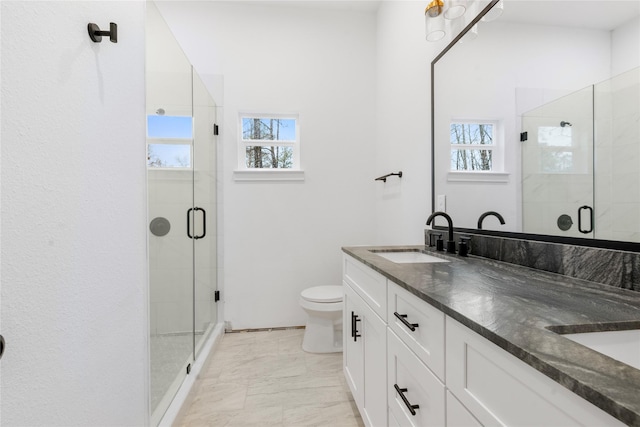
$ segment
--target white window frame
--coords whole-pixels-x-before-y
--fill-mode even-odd
[[[192,121],[192,138],[179,138],[157,137],[148,137],[148,129],[146,129],[146,140],[147,154],[149,149],[150,144],[186,145],[190,147],[189,153],[190,157],[189,161],[190,167],[159,167],[149,166],[147,160],[147,169],[156,171],[189,171],[193,170],[194,159],[193,156],[193,131],[194,133],[193,124],[193,118],[191,110],[173,109],[165,112],[164,115],[169,116],[179,116],[190,117]],[[155,115],[157,113],[153,111],[147,111],[147,116]]]
[[[304,180],[304,172],[301,167],[300,132],[300,115],[297,113],[260,113],[243,111],[238,113],[238,142],[237,147],[238,163],[238,167],[234,172],[234,181],[297,181]],[[295,140],[258,140],[244,139],[242,121],[247,118],[274,119],[286,119],[295,120]],[[271,146],[290,147],[293,149],[292,158],[292,168],[249,168],[246,164],[246,148],[251,146]]]
[[[454,182],[473,181],[482,182],[508,182],[509,178],[509,173],[505,171],[504,152],[504,133],[502,121],[497,119],[486,119],[480,118],[468,119],[452,118],[449,122],[448,136],[452,124],[488,124],[493,126],[493,144],[489,145],[463,144],[455,144],[449,143],[448,157],[449,171],[447,177],[447,181]],[[475,170],[451,170],[451,156],[453,150],[481,150],[479,149],[491,151],[492,155],[492,169],[487,171]]]

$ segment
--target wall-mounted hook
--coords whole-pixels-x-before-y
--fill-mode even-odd
[[[111,42],[117,43],[117,24],[112,22],[110,25],[110,31],[101,31],[98,25],[94,23],[88,23],[88,32],[90,37],[92,41],[98,43],[102,41],[102,36],[109,36]]]

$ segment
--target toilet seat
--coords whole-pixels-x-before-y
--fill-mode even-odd
[[[309,302],[320,303],[331,303],[342,302],[343,298],[343,290],[342,286],[317,286],[319,287],[314,287],[303,290],[300,294],[301,298]]]
[[[307,316],[302,346],[304,351],[312,353],[333,353],[342,351],[343,344],[342,323],[344,299],[342,286],[318,286],[305,289],[300,294],[299,302],[302,309],[306,312]]]

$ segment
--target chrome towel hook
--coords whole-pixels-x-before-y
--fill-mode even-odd
[[[112,22],[110,25],[110,31],[101,31],[98,25],[94,23],[88,23],[88,32],[90,37],[93,42],[100,43],[102,40],[102,36],[109,36],[111,43],[117,43],[117,24]]]

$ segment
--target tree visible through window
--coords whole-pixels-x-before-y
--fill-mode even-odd
[[[451,158],[451,171],[488,171],[493,170],[493,151],[495,146],[494,137],[494,125],[491,123],[451,123],[450,128]]]
[[[191,168],[192,150],[193,124],[191,116],[179,116],[149,115],[147,118],[147,164],[149,168]]]
[[[293,118],[242,116],[241,120],[242,130],[242,144],[245,167],[249,169],[292,169],[297,167],[296,154],[298,142],[297,119]]]

